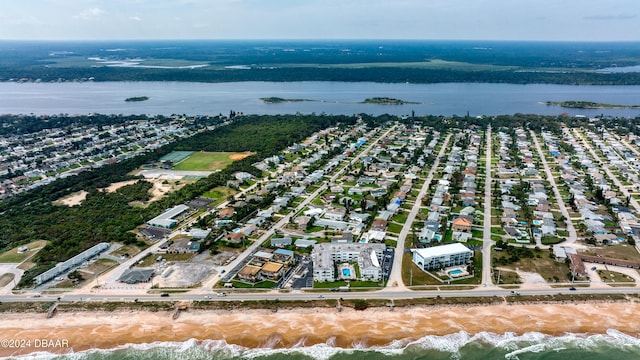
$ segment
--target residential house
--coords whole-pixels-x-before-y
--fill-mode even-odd
[[[284,264],[275,262],[267,262],[262,268],[260,274],[262,278],[270,280],[275,281],[279,280],[284,273],[285,272],[285,268]]]
[[[471,231],[471,230],[473,223],[468,219],[464,217],[459,217],[452,221],[452,230],[455,231],[459,231],[466,232]]]
[[[288,236],[284,236],[286,237],[279,238],[275,238],[275,237],[270,240],[270,245],[273,247],[286,247],[291,245],[292,243],[292,238]]]
[[[252,283],[255,283],[261,280],[260,275],[261,270],[262,272],[262,267],[253,265],[247,264],[236,274],[239,280]]]

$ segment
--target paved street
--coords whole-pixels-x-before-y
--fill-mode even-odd
[[[549,182],[553,190],[555,198],[562,215],[566,218],[566,225],[569,235],[565,242],[561,243],[564,245],[569,245],[574,243],[578,240],[577,234],[569,213],[567,209],[560,193],[554,177],[549,166],[548,162],[547,162],[535,132],[531,131],[530,132],[533,139],[536,149],[544,167],[547,179]]]
[[[392,270],[387,284],[387,288],[394,288],[404,290],[406,290],[406,285],[402,279],[402,264],[406,238],[411,230],[413,224],[421,206],[422,200],[429,189],[430,184],[437,169],[441,158],[445,152],[452,134],[448,134],[444,141],[440,150],[431,166],[431,169],[416,199],[413,207],[410,212],[404,225],[403,226],[399,235],[393,261]]]
[[[491,172],[492,146],[492,129],[488,125],[486,133],[485,156],[485,173],[484,216],[483,237],[482,260],[482,282],[483,286],[493,286],[493,282],[491,264],[491,251],[492,247],[495,243],[491,238],[491,209],[492,203],[491,199],[492,195],[492,176]]]
[[[425,291],[412,291],[408,290],[394,291],[346,292],[327,292],[322,294],[323,299],[405,299],[427,297],[487,297],[496,296],[503,297],[512,295],[511,291],[495,287],[487,287],[469,291],[457,290]],[[204,294],[192,292],[188,293],[172,293],[165,297],[155,294],[120,294],[114,295],[92,294],[78,294],[44,295],[36,297],[26,295],[0,296],[0,302],[45,302],[56,301],[59,296],[62,302],[93,301],[156,301],[183,301],[204,300]],[[288,293],[255,291],[256,292],[227,292],[225,297],[211,296],[211,301],[229,301],[274,300],[290,301],[303,300],[315,300],[319,298],[318,293],[296,291]],[[588,294],[631,294],[640,295],[640,288],[632,287],[598,287],[596,288],[578,288],[574,291],[564,288],[521,289],[517,291],[523,296],[529,295]]]

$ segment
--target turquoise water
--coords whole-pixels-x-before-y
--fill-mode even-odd
[[[216,359],[303,360],[375,360],[382,359],[405,360],[492,360],[497,359],[522,360],[640,360],[640,339],[614,330],[610,330],[605,334],[567,334],[556,337],[538,333],[529,333],[518,335],[512,333],[502,334],[483,333],[472,335],[462,332],[441,336],[429,336],[415,340],[398,340],[386,346],[376,347],[368,347],[363,343],[355,343],[351,349],[333,347],[330,340],[325,344],[309,346],[302,344],[293,348],[281,349],[267,347],[256,349],[251,349],[229,344],[221,340],[198,341],[194,340],[183,342],[133,345],[111,350],[97,350],[67,355],[52,356],[44,353],[23,357],[27,359],[75,359],[98,360],[145,359]]]
[[[450,274],[453,275],[458,275],[463,273],[463,271],[458,269],[457,269],[450,271]]]
[[[351,276],[350,271],[350,269],[343,269],[342,272],[344,277],[349,277]]]

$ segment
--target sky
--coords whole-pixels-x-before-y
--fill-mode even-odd
[[[133,40],[156,39],[405,39],[450,40],[602,41],[640,41],[640,0],[634,0],[189,0],[0,0],[0,39],[35,40]]]

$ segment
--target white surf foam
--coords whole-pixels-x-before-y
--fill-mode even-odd
[[[326,343],[306,346],[304,337],[291,348],[278,348],[277,339],[260,348],[249,348],[227,343],[223,340],[200,340],[192,339],[182,342],[156,342],[144,344],[129,344],[112,349],[97,349],[63,355],[47,353],[34,353],[17,358],[22,359],[44,360],[58,357],[73,360],[84,360],[97,353],[107,354],[114,351],[153,352],[163,358],[174,358],[178,355],[182,358],[210,358],[213,353],[218,358],[235,358],[252,359],[279,354],[301,354],[316,360],[327,360],[338,354],[351,354],[363,351],[373,351],[387,355],[398,355],[407,351],[424,350],[432,350],[449,353],[454,358],[459,358],[462,349],[471,344],[496,348],[505,351],[505,359],[518,360],[520,354],[562,350],[569,348],[586,350],[604,347],[611,347],[616,349],[636,351],[640,354],[640,338],[611,329],[604,334],[581,334],[569,333],[559,336],[553,336],[537,332],[530,332],[519,335],[515,333],[498,334],[487,332],[472,334],[463,331],[442,336],[426,336],[419,339],[397,339],[386,345],[367,347],[364,342],[354,343],[351,348],[343,348],[335,346],[335,338],[329,338]]]

